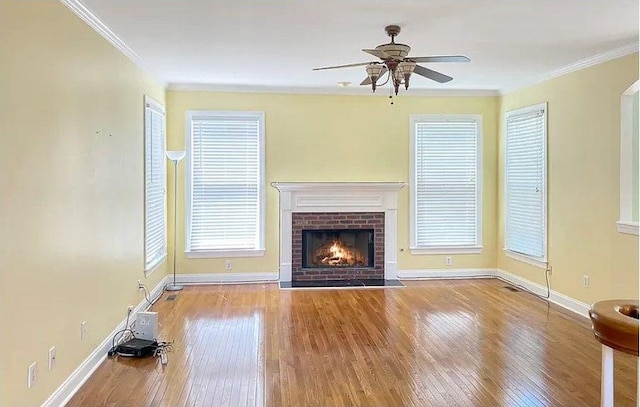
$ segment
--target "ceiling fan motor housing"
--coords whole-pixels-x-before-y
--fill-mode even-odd
[[[411,47],[405,44],[395,43],[386,44],[378,45],[375,49],[383,51],[389,55],[394,58],[402,59],[408,55],[411,49]]]

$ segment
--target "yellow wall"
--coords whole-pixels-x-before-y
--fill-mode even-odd
[[[504,96],[501,101],[501,120],[505,111],[548,101],[548,258],[553,270],[551,278],[552,289],[579,300],[590,303],[607,298],[638,298],[638,237],[619,233],[616,228],[616,222],[619,218],[619,178],[620,96],[638,77],[638,54],[634,54],[554,79]],[[544,271],[506,257],[501,249],[504,243],[503,168],[503,123],[501,123],[499,202],[500,202],[498,267],[544,285]],[[590,288],[583,288],[582,278],[584,274],[590,275]]]
[[[266,216],[266,250],[264,258],[233,259],[233,272],[278,272],[279,225],[278,192],[268,184],[276,181],[409,181],[410,152],[409,114],[483,114],[483,252],[479,255],[454,255],[452,268],[481,268],[496,267],[497,168],[497,141],[498,101],[496,97],[420,97],[399,95],[392,107],[384,92],[377,96],[253,94],[168,91],[167,96],[168,144],[171,149],[183,149],[185,141],[185,111],[190,110],[249,110],[264,111],[266,120],[266,179],[267,183]],[[398,248],[405,250],[399,253],[399,270],[445,268],[444,256],[413,256],[409,254],[409,187],[400,190],[398,218],[399,226]],[[224,272],[224,259],[187,259],[184,255],[184,217],[178,217],[178,253],[177,271],[183,273],[207,273]],[[179,196],[184,196],[184,165],[179,168]],[[184,214],[183,202],[179,202],[178,213]],[[171,177],[168,185],[174,185]]]
[[[0,134],[1,138],[0,161],[0,267],[1,273],[0,300],[0,404],[4,407],[39,406],[126,316],[127,304],[137,305],[143,298],[137,291],[137,279],[144,279],[143,236],[143,96],[146,92],[158,101],[164,102],[164,89],[61,4],[57,2],[1,1],[0,6]],[[27,390],[27,367],[33,360],[38,364],[37,383]],[[57,348],[57,362],[54,371],[47,371],[47,351],[54,344]],[[164,265],[145,282],[153,288],[165,274]],[[80,342],[80,324],[84,319],[88,324],[87,338]]]

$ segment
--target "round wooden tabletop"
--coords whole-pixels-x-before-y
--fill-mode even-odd
[[[613,299],[594,303],[589,312],[595,337],[602,343],[616,350],[629,354],[638,356],[639,327],[638,312],[638,300]]]

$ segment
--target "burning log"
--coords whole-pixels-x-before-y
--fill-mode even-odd
[[[341,266],[357,266],[364,265],[365,263],[363,255],[357,249],[347,245],[338,239],[335,239],[331,242],[327,243],[316,250],[313,255],[313,264],[318,265]]]

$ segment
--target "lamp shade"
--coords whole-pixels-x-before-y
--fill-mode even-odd
[[[398,63],[397,69],[401,74],[404,78],[408,75],[410,75],[414,72],[416,65],[414,62],[410,62],[405,61]]]
[[[186,151],[166,151],[166,155],[169,160],[176,161],[176,162],[182,160],[186,155]]]
[[[379,64],[372,63],[366,66],[366,70],[367,74],[372,81],[373,82],[378,79],[379,76],[383,68],[383,66]]]
[[[411,75],[414,71],[416,67],[415,62],[404,61],[399,63],[397,67],[397,71],[400,75],[400,77],[404,80],[400,80],[399,83],[404,83],[406,90],[409,86],[409,80]]]

